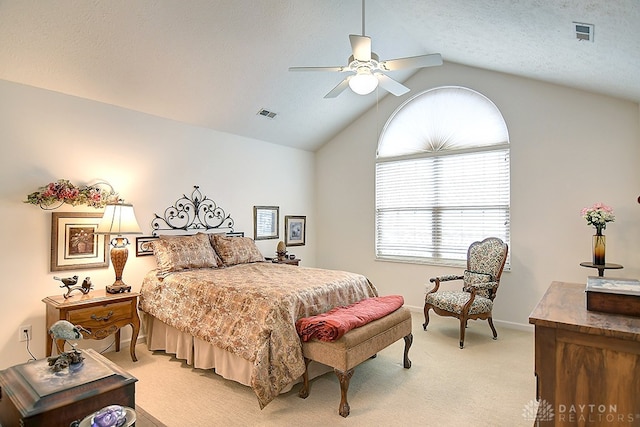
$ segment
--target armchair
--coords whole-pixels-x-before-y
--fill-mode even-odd
[[[467,255],[467,268],[462,275],[447,275],[435,277],[429,280],[436,285],[426,294],[424,309],[425,322],[422,327],[426,332],[429,321],[429,310],[433,310],[438,315],[458,318],[460,322],[460,349],[464,347],[465,330],[468,320],[474,320],[478,319],[487,320],[493,333],[493,340],[497,339],[497,333],[492,320],[492,311],[494,299],[496,295],[507,256],[508,250],[508,245],[498,238],[491,237],[479,242],[475,242],[470,245]],[[441,283],[453,280],[463,280],[463,286],[461,291],[438,291]]]

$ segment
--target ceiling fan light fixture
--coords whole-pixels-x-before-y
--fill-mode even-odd
[[[366,95],[374,91],[378,85],[378,79],[373,75],[369,69],[365,67],[361,67],[356,71],[356,75],[352,76],[349,80],[349,86],[354,93],[361,95]]]
[[[348,60],[348,66],[310,67],[290,67],[288,71],[317,71],[348,72],[347,76],[342,79],[333,89],[326,94],[323,98],[335,98],[345,91],[349,86],[354,93],[361,95],[367,95],[374,91],[378,86],[396,96],[402,96],[411,90],[384,73],[387,71],[394,71],[404,69],[414,69],[442,65],[442,58],[440,54],[423,55],[380,61],[379,57],[371,49],[371,37],[365,35],[365,12],[364,8],[366,0],[362,0],[362,35],[350,34],[349,38],[352,53]]]

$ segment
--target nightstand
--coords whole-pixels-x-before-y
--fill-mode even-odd
[[[301,260],[302,259],[294,258],[296,259],[291,259],[287,258],[282,260],[279,260],[275,258],[268,258],[267,256],[266,260],[273,263],[286,264],[298,266]]]
[[[83,338],[88,339],[101,340],[115,333],[116,352],[120,350],[120,329],[127,325],[132,325],[132,334],[130,346],[130,352],[133,362],[138,361],[134,351],[140,327],[140,320],[137,310],[137,305],[139,293],[129,292],[114,294],[107,293],[104,289],[91,291],[87,294],[74,295],[66,299],[62,296],[49,296],[42,300],[46,305],[46,357],[52,354],[53,339],[48,333],[49,328],[58,320],[66,320],[75,325],[80,325],[91,332],[91,334],[83,334]],[[60,345],[64,344],[60,340]]]

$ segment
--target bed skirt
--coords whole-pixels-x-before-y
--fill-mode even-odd
[[[142,324],[146,337],[146,343],[149,350],[154,351],[163,351],[169,354],[174,354],[177,359],[185,360],[187,364],[199,369],[213,369],[215,373],[227,379],[249,386],[251,377],[252,363],[247,360],[184,332],[179,331],[150,315],[141,311]],[[331,367],[317,362],[311,362],[308,367],[309,377],[311,379],[333,370]],[[302,383],[302,376],[281,391],[283,393],[290,391],[294,384]]]

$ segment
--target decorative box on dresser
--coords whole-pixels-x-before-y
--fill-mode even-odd
[[[130,353],[133,361],[137,361],[135,347],[140,327],[140,321],[137,309],[137,305],[139,293],[127,292],[112,294],[108,293],[103,289],[91,291],[87,294],[76,294],[66,299],[61,295],[45,297],[42,301],[47,305],[46,318],[46,330],[48,331],[52,324],[59,320],[66,320],[75,325],[80,325],[91,332],[91,334],[83,334],[84,339],[103,339],[115,333],[115,350],[120,351],[120,329],[128,325],[132,325],[132,335],[130,345]],[[53,340],[51,336],[46,334],[46,355],[51,356]]]
[[[535,372],[537,383],[538,416],[535,425],[572,426],[578,425],[599,426],[627,425],[640,427],[640,318],[586,310],[585,284],[553,282],[529,317],[529,322],[535,326]]]
[[[40,427],[77,426],[83,418],[92,413],[112,404],[135,408],[135,382],[138,380],[92,349],[82,350],[85,360],[78,364],[70,366],[55,374],[51,371],[46,358],[12,367],[0,372],[0,426],[5,427],[23,426],[28,427]]]

